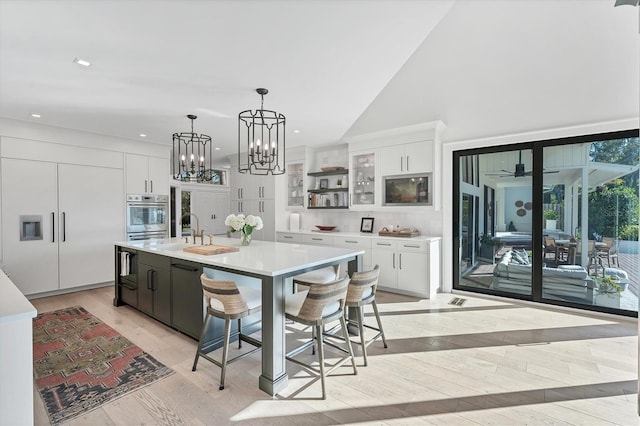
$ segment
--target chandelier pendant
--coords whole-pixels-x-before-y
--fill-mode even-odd
[[[211,182],[214,174],[212,167],[213,162],[212,157],[211,137],[207,135],[195,133],[193,129],[193,122],[198,116],[190,114],[186,116],[191,120],[191,132],[182,132],[173,134],[173,146],[172,175],[175,180],[190,182]]]
[[[286,119],[284,115],[263,108],[264,97],[269,91],[263,88],[259,88],[255,90],[261,97],[261,108],[255,111],[249,110],[243,111],[239,114],[238,145],[238,172],[259,175],[277,175],[285,173],[285,131]]]

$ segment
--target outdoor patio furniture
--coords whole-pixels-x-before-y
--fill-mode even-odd
[[[606,259],[608,267],[619,265],[618,260],[618,243],[615,239],[607,237],[603,237],[604,246],[597,247],[597,255],[602,261]]]

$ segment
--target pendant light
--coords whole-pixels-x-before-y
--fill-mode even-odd
[[[263,109],[264,97],[269,91],[264,88],[259,88],[255,90],[261,97],[261,108],[254,111],[250,110],[243,111],[239,114],[238,129],[238,172],[259,175],[277,175],[285,173],[285,116],[274,111]]]
[[[198,116],[190,114],[186,116],[191,120],[191,132],[182,132],[173,134],[173,169],[172,173],[175,180],[194,182],[211,182],[213,174],[212,167],[211,137],[207,135],[195,133],[193,129],[193,122]]]

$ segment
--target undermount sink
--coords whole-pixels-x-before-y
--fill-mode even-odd
[[[158,250],[165,251],[181,251],[186,247],[192,246],[194,244],[185,243],[181,242],[179,243],[159,244],[156,246]]]

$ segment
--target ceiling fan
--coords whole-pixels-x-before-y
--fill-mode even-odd
[[[503,169],[502,172],[494,173],[487,173],[485,174],[491,176],[506,177],[516,177],[514,178],[522,177],[531,176],[533,172],[532,170],[526,171],[524,163],[522,161],[522,150],[519,150],[519,159],[517,164],[515,164],[515,168],[514,173]],[[556,171],[542,171],[546,174],[551,173],[558,173],[557,169]]]

